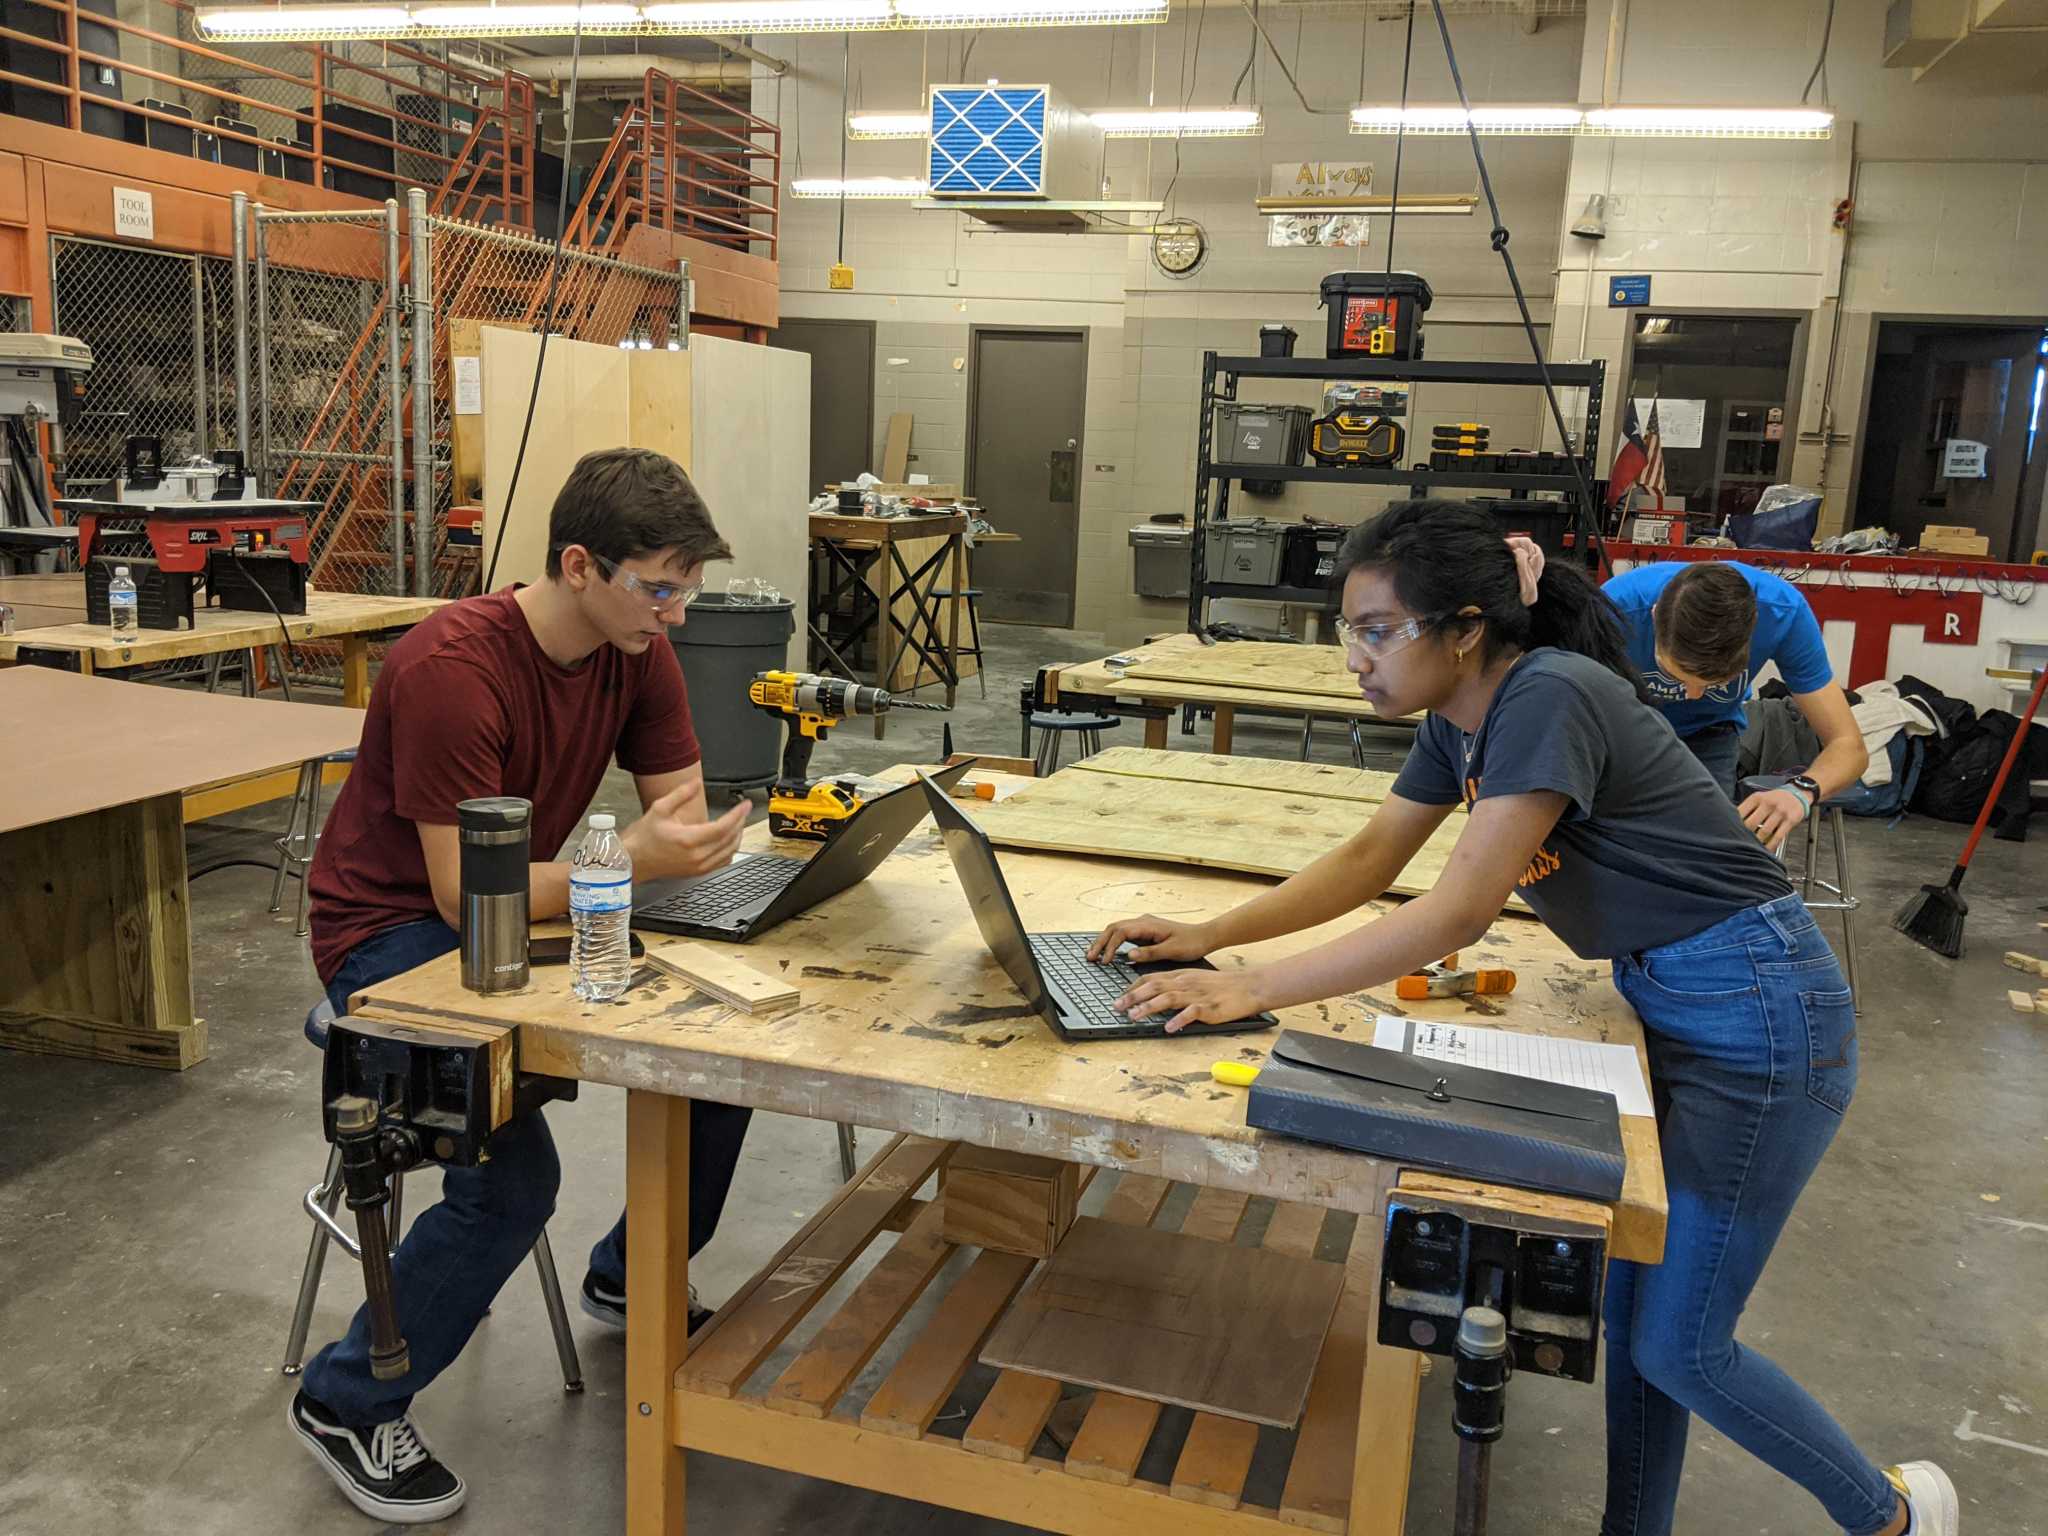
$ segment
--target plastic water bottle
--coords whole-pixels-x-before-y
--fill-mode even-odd
[[[117,639],[134,638],[139,630],[139,600],[136,586],[130,575],[129,568],[124,565],[116,568],[108,589],[108,602],[111,634]]]
[[[605,814],[591,815],[586,836],[573,855],[570,882],[572,992],[586,1002],[606,1002],[624,993],[631,979],[630,930],[633,885],[631,857],[617,833],[615,817]]]

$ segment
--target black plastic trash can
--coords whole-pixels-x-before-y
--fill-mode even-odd
[[[777,777],[786,730],[782,718],[759,711],[747,700],[748,685],[757,672],[784,668],[794,627],[793,602],[732,603],[727,594],[706,593],[688,608],[686,622],[669,633],[685,677],[693,723],[702,748],[706,788],[733,791],[770,786]]]

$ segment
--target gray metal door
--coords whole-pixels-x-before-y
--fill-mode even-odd
[[[987,545],[973,553],[973,582],[984,594],[977,606],[981,619],[1069,627],[1073,623],[1078,544],[1078,499],[1087,373],[1085,332],[978,329],[974,332],[966,485],[999,529],[1021,535],[1022,543]]]
[[[850,481],[873,466],[873,406],[875,375],[875,327],[873,322],[790,318],[767,334],[770,345],[807,354],[811,359],[810,458],[813,494],[825,484]]]

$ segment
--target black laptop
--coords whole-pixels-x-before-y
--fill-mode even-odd
[[[747,941],[868,877],[924,817],[927,804],[918,783],[910,783],[863,803],[826,845],[809,859],[767,854],[744,856],[711,875],[650,882],[636,891],[633,927],[736,942]],[[931,775],[943,788],[950,788],[973,765],[971,758]]]
[[[1114,1012],[1111,1005],[1137,981],[1148,974],[1187,969],[1215,969],[1206,961],[1133,962],[1120,957],[1103,964],[1086,959],[1095,932],[1027,932],[1016,909],[989,839],[947,796],[943,787],[922,776],[927,800],[987,946],[1035,1010],[1063,1039],[1080,1040],[1166,1036],[1168,1012],[1139,1021]],[[1274,1027],[1279,1021],[1268,1012],[1229,1022],[1189,1024],[1180,1035],[1240,1033]]]

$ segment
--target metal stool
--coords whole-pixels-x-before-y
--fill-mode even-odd
[[[303,937],[309,933],[309,871],[319,839],[324,770],[330,764],[355,762],[358,749],[348,748],[302,763],[286,829],[274,842],[279,854],[269,912],[275,915],[281,908],[283,889],[288,872],[300,882],[295,933]]]
[[[248,647],[240,650],[240,689],[243,697],[255,697],[257,692],[256,655],[259,648],[269,656],[275,677],[287,702],[294,700],[284,658],[277,645],[259,647]],[[216,651],[207,658],[205,670],[205,691],[210,694],[216,691],[226,657],[229,653]]]
[[[1349,744],[1354,768],[1365,768],[1365,747],[1362,732],[1362,722],[1352,718],[1348,723]],[[1304,716],[1302,737],[1298,760],[1309,762],[1317,716],[1311,715]]]
[[[1114,716],[1035,712],[1029,716],[1029,725],[1041,732],[1035,763],[1037,777],[1047,777],[1057,768],[1060,740],[1068,732],[1079,732],[1084,756],[1101,751],[1101,731],[1119,728],[1121,722]]]
[[[334,1212],[343,1194],[339,1148],[331,1146],[322,1182],[307,1191],[301,1203],[314,1225],[291,1324],[282,1372],[286,1377],[298,1376],[328,1244],[337,1243],[353,1258],[360,1260],[361,1250],[357,1240],[335,1219]],[[543,1230],[532,1251],[567,1393],[580,1393],[583,1389],[580,1365],[547,1235]],[[330,1003],[323,998],[309,1013],[303,1026],[308,1040],[323,1051],[335,1013]],[[392,1174],[389,1229],[393,1249],[397,1246],[401,1216],[402,1174]]]
[[[943,601],[958,598],[964,600],[970,631],[970,644],[958,647],[956,653],[956,669],[958,655],[971,655],[977,660],[977,675],[980,686],[980,696],[985,699],[987,695],[986,667],[979,637],[976,601],[983,593],[983,589],[969,587],[962,589],[935,589],[932,598]]]
[[[1842,914],[1843,934],[1841,958],[1856,1013],[1861,1013],[1854,925],[1854,915],[1861,903],[1853,892],[1843,807],[1833,798],[1821,802],[1803,821],[1805,849],[1803,871],[1793,877],[1804,905],[1812,912],[1838,912]],[[1834,853],[1835,877],[1833,883],[1818,876],[1820,827],[1823,815],[1827,820]],[[1744,777],[1737,788],[1739,800],[1756,793],[1782,787],[1787,780],[1782,775]]]

